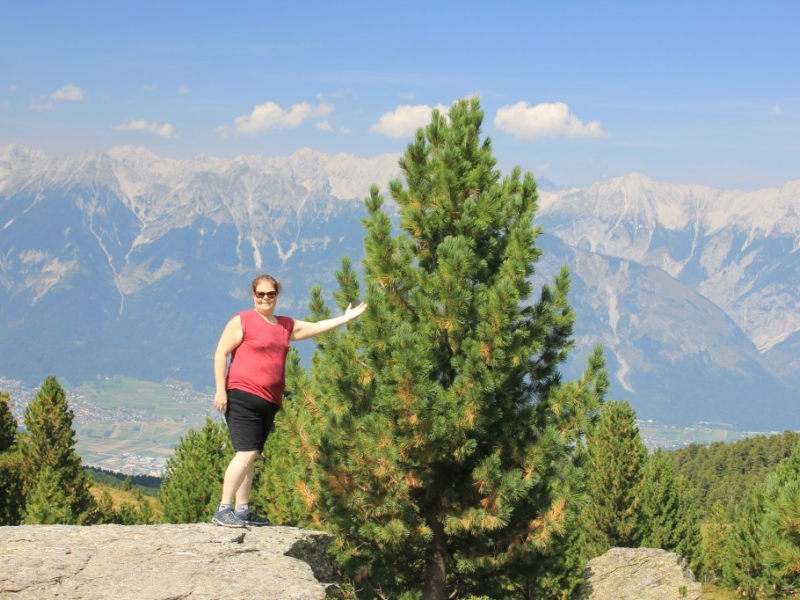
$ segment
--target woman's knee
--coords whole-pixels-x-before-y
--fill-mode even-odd
[[[259,450],[255,450],[251,451],[237,451],[235,457],[238,462],[248,464],[254,463],[259,454]]]

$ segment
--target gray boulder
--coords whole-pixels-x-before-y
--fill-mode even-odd
[[[685,559],[676,554],[659,549],[641,548],[613,548],[601,556],[591,560],[587,565],[585,581],[579,592],[579,599],[587,600],[700,600],[702,596],[701,586],[695,579]]]
[[[185,598],[194,599],[320,600],[337,591],[326,552],[332,536],[319,532],[287,527],[228,529],[206,524],[137,526],[104,525],[87,527],[73,526],[36,526],[0,527],[0,598],[11,597],[21,600],[47,598],[97,600],[119,598],[148,600]]]

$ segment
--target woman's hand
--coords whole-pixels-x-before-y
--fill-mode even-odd
[[[217,391],[214,397],[214,408],[219,412],[225,412],[227,407],[227,391]]]
[[[350,303],[345,311],[344,315],[348,322],[353,320],[365,312],[367,304],[363,302],[358,305],[354,308]]]

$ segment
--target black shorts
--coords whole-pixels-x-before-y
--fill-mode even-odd
[[[237,389],[227,390],[227,405],[225,416],[234,450],[238,452],[253,451],[263,452],[264,445],[273,425],[274,418],[280,407],[273,403],[253,394]]]

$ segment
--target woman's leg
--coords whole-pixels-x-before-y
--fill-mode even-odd
[[[254,470],[254,462],[259,453],[256,449],[252,451],[241,451],[236,453],[226,469],[223,485],[221,503],[241,505],[248,503],[250,489],[252,485]]]

